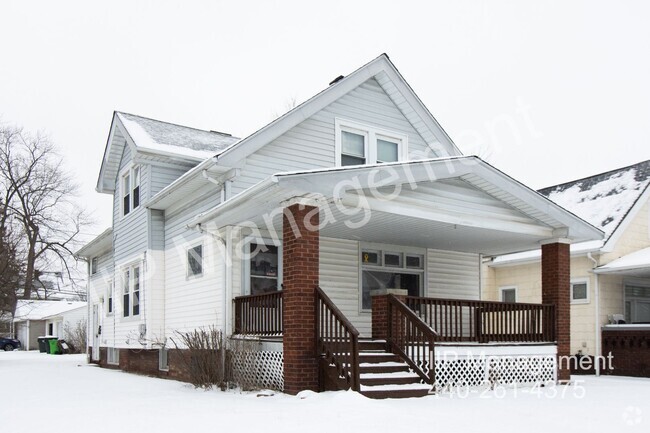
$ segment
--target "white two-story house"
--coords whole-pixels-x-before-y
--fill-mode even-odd
[[[482,345],[501,357],[518,352],[537,362],[568,354],[568,244],[603,238],[602,232],[476,157],[463,156],[385,54],[344,77],[337,78],[321,92],[244,139],[117,112],[113,116],[96,190],[114,197],[113,226],[78,252],[89,261],[89,301],[92,307],[89,348],[93,360],[128,370],[174,376],[173,358],[166,355],[174,334],[214,325],[227,336],[250,335],[276,340],[265,347],[277,381],[268,385],[293,393],[303,389],[353,388],[371,396],[414,395],[470,379],[462,360],[450,361],[443,356],[451,349],[467,354],[467,347]],[[543,245],[543,305],[480,302],[481,257],[531,250]],[[555,367],[524,377],[515,372],[499,380],[567,379],[565,369]],[[488,364],[478,381],[495,376]]]

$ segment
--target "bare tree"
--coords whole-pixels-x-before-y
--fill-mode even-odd
[[[72,270],[73,250],[81,228],[88,223],[85,212],[77,206],[74,200],[77,187],[72,178],[63,168],[62,159],[56,152],[54,145],[46,137],[39,134],[35,136],[25,133],[20,128],[0,126],[0,190],[4,207],[0,216],[0,227],[20,232],[21,238],[19,250],[25,268],[21,280],[22,298],[29,299],[40,270],[55,267],[66,270],[69,275]]]

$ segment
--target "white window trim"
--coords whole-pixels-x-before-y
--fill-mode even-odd
[[[190,280],[200,278],[204,276],[206,247],[204,241],[200,241],[192,244],[188,246],[185,250],[186,272],[186,280]],[[188,256],[190,251],[198,246],[202,246],[201,265],[201,272],[197,274],[191,274],[190,271],[189,257]]]
[[[91,258],[90,265],[90,271],[91,276],[94,276],[98,274],[99,270],[99,258],[100,257],[96,256]]]
[[[505,286],[499,287],[499,302],[504,302],[503,299],[503,292],[509,290],[514,290],[515,292],[515,302],[519,302],[518,288],[519,287],[515,286],[510,285],[512,286]]]
[[[359,242],[357,251],[358,269],[358,312],[364,314],[370,314],[372,310],[363,308],[363,275],[364,265],[361,259],[361,253],[364,251],[380,252],[381,261],[381,265],[369,264],[365,265],[366,269],[373,270],[390,272],[398,271],[405,274],[421,275],[422,280],[420,286],[421,296],[427,296],[428,290],[428,271],[427,250],[422,248],[385,244],[365,242]],[[385,266],[383,256],[386,252],[393,253],[401,253],[403,258],[402,261],[402,267]],[[406,267],[406,255],[418,255],[422,257],[422,269],[410,268]]]
[[[571,279],[570,284],[570,298],[571,304],[590,304],[590,286],[588,278],[579,278],[577,279]],[[582,299],[574,300],[573,295],[573,288],[574,284],[586,284],[586,298]]]
[[[142,165],[130,163],[121,171],[118,179],[119,185],[119,198],[120,218],[127,218],[134,213],[135,210],[142,208]],[[137,167],[139,170],[140,181],[139,188],[139,204],[137,208],[133,208],[133,198],[134,200],[133,192],[134,188],[133,187],[134,172]],[[128,174],[130,178],[130,190],[129,192],[130,196],[129,200],[130,204],[130,209],[128,214],[124,215],[124,177]]]
[[[161,347],[160,349],[159,347],[159,366],[158,366],[160,371],[169,371],[169,351],[170,350],[165,347]],[[166,361],[167,361],[165,366],[163,366],[163,351],[165,354]]]
[[[346,130],[355,133],[366,135],[365,146],[366,156],[366,165],[377,164],[377,136],[392,140],[398,141],[398,161],[402,162],[408,160],[408,136],[404,134],[375,127],[340,118],[335,118],[335,166],[341,167],[342,146],[341,139],[341,131]]]
[[[105,315],[106,317],[113,316],[115,312],[115,290],[113,280],[109,280],[108,283],[106,293],[106,300]],[[109,304],[113,308],[109,311]],[[112,303],[108,301],[112,298]]]
[[[107,364],[112,365],[119,365],[119,348],[107,347],[107,361],[106,359]]]
[[[250,257],[248,257],[248,253],[251,243],[256,243],[258,244],[263,243],[266,245],[272,245],[278,247],[278,263],[277,290],[281,290],[281,287],[283,275],[283,253],[282,242],[276,242],[269,238],[259,238],[252,236],[244,238],[242,255],[243,259],[242,273],[243,285],[243,295],[250,295],[251,286],[250,285]]]
[[[143,314],[143,291],[144,269],[142,260],[132,261],[119,266],[119,297],[120,303],[119,316],[121,321],[133,321],[140,320]],[[133,271],[135,268],[139,268],[139,311],[137,315],[133,315]],[[123,282],[124,274],[128,269],[130,273],[129,282],[129,316],[124,316],[124,289]],[[114,299],[113,306],[113,312],[116,313],[117,307],[115,302],[116,296],[115,288],[114,286],[113,295]]]

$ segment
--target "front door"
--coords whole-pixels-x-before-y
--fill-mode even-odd
[[[100,332],[101,330],[99,322],[99,308],[98,304],[94,304],[93,307],[92,330],[92,352],[91,356],[93,361],[99,361],[99,356]]]

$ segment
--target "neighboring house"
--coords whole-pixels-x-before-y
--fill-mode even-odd
[[[65,338],[64,331],[66,326],[75,327],[78,323],[86,320],[87,316],[87,302],[59,300],[61,301],[19,300],[17,304],[14,320],[16,337],[21,341],[24,350],[33,350],[38,349],[38,337],[47,335],[61,338]]]
[[[650,323],[650,161],[645,161],[630,166],[539,190],[541,194],[604,231],[605,239],[598,241],[571,244],[571,353],[591,356],[605,354],[601,349],[601,326],[624,320],[628,324]],[[490,262],[483,295],[484,299],[531,302],[539,302],[541,298],[540,261],[540,250],[496,257]]]
[[[488,380],[512,383],[556,379],[555,365],[526,370],[508,364],[508,355],[524,355],[539,366],[568,352],[568,334],[556,316],[567,317],[569,301],[560,288],[565,284],[561,270],[568,266],[568,243],[602,239],[602,232],[476,157],[463,156],[387,57],[381,55],[246,138],[238,139],[227,134],[199,130],[119,112],[114,113],[96,191],[114,196],[113,226],[77,253],[89,262],[90,342],[92,360],[104,365],[176,378],[183,374],[169,351],[174,334],[212,325],[234,339],[243,334],[261,337],[255,377],[272,378],[262,384],[292,393],[304,389],[351,388],[372,396],[407,396],[461,383],[474,384]],[[555,260],[541,271],[547,276],[545,305],[492,304],[480,302],[481,257],[531,249],[545,242],[545,254]],[[478,347],[502,361],[481,364],[483,376],[467,366],[467,357]],[[498,325],[516,316],[528,318],[509,327]],[[428,352],[435,353],[435,375]],[[559,379],[567,380],[566,370],[559,370]],[[446,356],[461,351],[459,361]],[[245,370],[250,367],[239,363],[232,368]],[[481,344],[500,340],[501,345]]]

